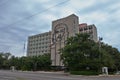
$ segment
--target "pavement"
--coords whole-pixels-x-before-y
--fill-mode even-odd
[[[108,76],[104,75],[94,76],[90,76],[76,75],[71,75],[67,73],[61,72],[53,72],[39,71],[34,72],[32,71],[15,71],[11,72],[13,71],[8,71],[0,70],[0,80],[120,80],[120,75],[106,75]]]

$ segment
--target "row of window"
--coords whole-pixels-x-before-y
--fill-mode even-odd
[[[41,41],[37,42],[33,41],[30,42],[29,40],[29,44],[40,44],[38,43],[42,44],[46,43],[50,43],[50,41]]]
[[[37,41],[35,42],[42,41],[46,41],[44,40],[48,41],[52,38],[39,38],[37,39],[29,39],[30,42],[34,42]]]
[[[50,47],[48,46],[42,46],[40,47],[29,47],[29,50],[41,49],[46,49]]]
[[[52,36],[46,36],[44,37],[38,37],[34,38],[30,37],[30,39],[41,39],[46,38],[50,38]]]
[[[90,26],[88,27],[80,28],[79,31],[88,30],[92,29],[94,27]]]
[[[38,40],[34,41],[32,40],[28,42],[31,43],[39,43],[46,42],[50,42],[52,40]]]
[[[83,33],[93,34],[93,31],[92,30],[88,30],[86,31],[79,31]]]
[[[30,37],[31,39],[42,38],[46,37],[50,37],[52,35],[48,34],[39,34],[41,35],[31,36]]]
[[[44,42],[40,43],[29,43],[29,46],[39,46],[50,45],[50,42]]]
[[[50,53],[50,50],[42,50],[40,51],[30,51],[29,54],[33,54],[37,53],[41,54],[39,53]]]

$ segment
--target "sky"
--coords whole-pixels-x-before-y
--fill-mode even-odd
[[[79,23],[95,24],[96,28],[97,26],[98,36],[103,37],[103,42],[117,48],[120,52],[120,8],[120,0],[0,0],[0,52],[9,52],[13,55],[18,56],[25,56],[26,54],[26,50],[24,50],[24,44],[25,42],[27,48],[27,42],[28,36],[29,36],[50,31],[51,29],[52,21],[68,16],[72,14],[79,16]]]

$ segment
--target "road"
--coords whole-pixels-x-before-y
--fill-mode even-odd
[[[61,72],[29,72],[15,71],[14,72],[10,71],[2,71],[1,69],[0,74],[0,80],[120,80],[120,76],[119,75],[115,76],[82,76],[68,75]]]

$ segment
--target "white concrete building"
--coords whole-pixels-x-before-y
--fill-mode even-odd
[[[51,39],[51,32],[44,32],[46,33],[36,34],[38,35],[29,36],[28,39],[27,52],[27,56],[36,56],[41,55],[45,53],[50,53],[50,47],[51,41],[50,43]]]

